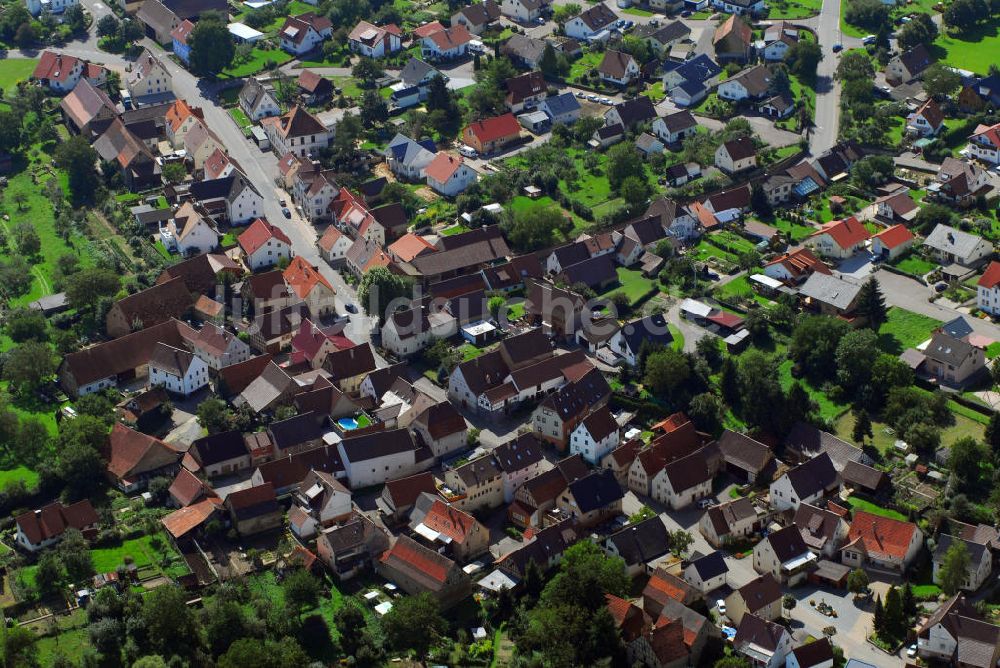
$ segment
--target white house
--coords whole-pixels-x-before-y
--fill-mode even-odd
[[[725,173],[730,175],[755,168],[757,164],[756,148],[752,139],[748,137],[740,137],[740,138],[724,142],[716,149],[714,162],[716,166]]]
[[[243,255],[246,266],[253,272],[272,267],[284,259],[292,258],[291,242],[287,235],[279,228],[262,218],[256,218],[238,238],[238,242]]]
[[[417,447],[408,428],[380,431],[342,440],[337,446],[346,476],[352,489],[384,484],[388,480],[409,476],[427,469],[435,462],[432,456],[422,461],[417,460]]]
[[[828,454],[824,452],[798,466],[791,469],[772,483],[769,488],[770,503],[771,507],[780,510],[797,509],[802,502],[814,505],[827,494],[839,488],[839,476]]]
[[[820,256],[841,259],[847,259],[863,248],[871,235],[862,223],[854,216],[837,221],[832,221],[823,225],[820,230],[810,235],[805,241],[805,245],[817,252]]]
[[[205,323],[196,336],[188,341],[192,352],[206,364],[209,369],[216,371],[224,367],[243,362],[251,358],[251,350],[248,344],[231,332],[218,325],[211,323]]]
[[[617,422],[608,408],[604,406],[592,412],[574,428],[570,436],[570,454],[580,454],[587,462],[596,466],[604,457],[620,444],[620,430]]]
[[[150,96],[161,95],[172,92],[172,77],[162,63],[146,48],[132,66],[132,71],[127,75],[126,84],[127,90],[134,101]]]
[[[722,552],[715,551],[691,561],[682,571],[682,576],[685,581],[704,594],[706,594],[726,585],[728,570]]]
[[[26,0],[26,6],[29,12],[32,16],[37,17],[46,11],[53,14],[61,14],[71,7],[79,5],[79,0]]]
[[[343,264],[346,258],[347,251],[351,246],[353,242],[348,235],[343,233],[333,225],[330,225],[324,233],[317,243],[324,259],[336,268]]]
[[[263,119],[262,124],[273,149],[277,155],[282,156],[289,152],[301,157],[317,154],[328,146],[331,134],[319,119],[301,106],[295,106],[282,116]]]
[[[922,137],[929,137],[936,136],[944,126],[944,113],[934,98],[930,98],[919,108],[907,117],[906,129],[908,133]]]
[[[666,321],[662,313],[656,313],[625,323],[608,341],[608,348],[624,360],[630,366],[634,367],[638,365],[638,357],[643,342],[648,342],[653,345],[668,346],[672,343],[673,339]]]
[[[1000,314],[1000,262],[992,261],[977,282],[977,305],[979,309],[991,314],[996,315]]]
[[[397,311],[387,317],[381,331],[382,346],[397,356],[406,357],[418,352],[435,340],[452,336],[457,332],[457,319],[445,311],[433,312],[426,306],[419,306],[409,310]]]
[[[451,60],[464,57],[473,38],[471,34],[464,25],[459,25],[453,27],[433,32],[422,39],[420,44],[422,57],[432,60]]]
[[[331,36],[332,32],[332,23],[326,17],[318,15],[312,12],[308,12],[294,17],[287,17],[279,32],[281,48],[294,55],[299,56],[309,52]]]
[[[990,242],[977,235],[962,231],[947,225],[938,224],[926,238],[923,246],[931,250],[936,260],[943,265],[955,263],[965,267],[975,267],[993,254],[994,248]]]
[[[698,124],[691,112],[685,110],[659,117],[653,121],[652,131],[663,143],[668,145],[677,144],[697,132]]]
[[[618,20],[618,16],[603,3],[598,3],[567,21],[564,26],[565,34],[569,37],[583,41],[588,41],[592,38],[608,31],[614,22]]]
[[[969,559],[969,566],[966,578],[961,587],[962,590],[973,592],[979,589],[991,573],[992,567],[992,560],[991,551],[988,545],[983,544],[944,534],[940,534],[933,555],[933,577],[935,582],[939,582],[939,575],[945,556],[950,548],[957,542],[964,543]]]
[[[713,478],[718,466],[712,466],[709,460],[708,445],[691,454],[669,463],[653,476],[651,483],[651,496],[659,502],[668,505],[675,510],[689,506],[697,500],[711,495]]]
[[[969,138],[970,142],[968,146],[971,156],[994,165],[1000,164],[1000,123],[991,126],[987,125],[978,125],[974,132]]]
[[[721,99],[737,102],[749,99],[761,99],[769,93],[772,74],[767,66],[758,65],[742,71],[719,84],[718,95]]]
[[[710,3],[714,8],[730,14],[755,14],[763,12],[766,7],[764,0],[712,0]]]
[[[833,668],[834,662],[833,646],[828,638],[811,641],[797,647],[788,654],[785,661],[785,668]]]
[[[401,49],[402,33],[394,23],[383,27],[376,26],[362,19],[355,27],[348,36],[349,45],[352,51],[367,57],[377,59],[391,54]]]
[[[151,387],[161,386],[171,392],[185,396],[190,395],[208,384],[208,366],[204,361],[190,352],[159,342],[154,349],[148,366],[149,370],[149,383]]]
[[[59,502],[54,502],[38,510],[30,510],[15,517],[17,528],[15,541],[29,552],[36,552],[59,541],[67,529],[73,528],[91,535],[96,531],[99,518],[90,501],[86,499],[67,506]]]
[[[500,12],[505,16],[517,22],[526,23],[534,22],[540,17],[542,12],[549,3],[545,0],[501,0],[500,7]]]
[[[281,115],[281,108],[274,91],[270,86],[264,84],[254,77],[249,77],[240,91],[239,96],[239,107],[250,120],[257,121],[265,117]]]
[[[904,254],[912,248],[914,241],[914,236],[905,225],[899,224],[888,228],[876,234],[872,238],[871,252],[875,255],[885,259],[892,260]]]
[[[433,141],[428,139],[418,142],[402,134],[397,133],[389,143],[385,150],[386,161],[393,174],[412,181],[419,181],[425,179],[425,168],[436,158],[436,148]]]
[[[772,621],[766,621],[753,614],[748,613],[743,616],[733,640],[733,646],[737,653],[747,658],[755,668],[783,668],[786,658],[792,650],[792,636],[788,629]]]
[[[549,116],[550,120],[553,125],[564,124],[571,124],[575,122],[579,119],[581,111],[581,105],[575,96],[571,92],[566,92],[559,95],[546,98],[540,101],[538,105],[538,109],[544,112]]]
[[[231,175],[232,183],[226,197],[227,216],[231,225],[242,225],[263,215],[263,197],[248,179],[240,171],[236,171]]]
[[[460,194],[471,185],[476,182],[478,176],[477,172],[465,163],[462,157],[453,155],[442,151],[425,167],[426,184],[439,193],[449,197],[454,197]]]
[[[220,235],[209,218],[196,208],[191,202],[187,200],[177,211],[174,216],[160,232],[161,238],[166,248],[173,250],[186,257],[205,253],[213,250],[218,246]]]
[[[640,76],[641,71],[638,63],[632,55],[621,51],[607,49],[602,60],[597,69],[599,75],[602,80],[618,86],[625,86]]]
[[[768,534],[753,549],[753,562],[755,571],[762,574],[768,573],[787,586],[793,586],[805,580],[811,565],[819,558],[807,547],[798,526],[792,525]]]

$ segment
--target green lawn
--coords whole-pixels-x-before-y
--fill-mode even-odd
[[[938,265],[935,263],[925,259],[916,253],[910,253],[901,259],[893,263],[894,267],[913,276],[921,277],[934,270]]]
[[[683,351],[685,344],[685,338],[683,332],[675,325],[671,323],[668,323],[668,327],[673,339],[673,349]]]
[[[23,482],[29,490],[37,485],[39,477],[38,473],[22,465],[12,469],[0,471],[0,491],[9,484],[19,481]]]
[[[11,58],[0,59],[0,88],[2,88],[5,94],[9,93],[15,89],[18,82],[29,78],[33,72],[39,60],[37,59]]]
[[[941,442],[945,447],[949,446],[961,438],[971,437],[978,441],[983,439],[984,429],[983,424],[955,412],[955,423],[943,429],[941,433]],[[881,452],[887,452],[892,448],[897,438],[896,434],[890,433],[889,427],[884,423],[873,418],[872,423],[873,437],[870,442]],[[852,434],[854,422],[853,414],[846,412],[836,421],[834,432],[837,436],[849,442],[853,442]]]
[[[943,32],[934,43],[934,54],[946,63],[953,66],[986,75],[991,65],[997,63],[997,56],[1000,51],[1000,16],[994,16],[992,23],[963,33],[960,38]]]
[[[469,229],[463,225],[458,224],[443,229],[439,232],[443,236],[449,236],[458,234],[463,233],[469,231]]]
[[[292,56],[286,52],[280,49],[266,49],[254,48],[250,59],[246,62],[236,66],[224,70],[221,76],[224,78],[238,78],[250,76],[264,70],[270,61],[280,66],[291,60]]]
[[[595,52],[586,52],[578,59],[572,63],[568,77],[569,80],[581,80],[593,70],[596,70],[603,60],[603,54]]]
[[[336,88],[340,90],[342,94],[346,97],[360,98],[363,94],[363,90],[360,86],[358,80],[350,76],[333,76],[327,77],[331,80]]]
[[[625,14],[643,17],[651,17],[655,15],[653,12],[639,8],[633,7],[625,9],[621,13]]]
[[[793,242],[798,242],[805,238],[817,230],[814,227],[789,220],[786,218],[778,217],[773,221],[767,222],[775,227]]]
[[[650,98],[655,103],[657,103],[664,99],[666,95],[664,89],[662,80],[660,80],[655,83],[647,87],[645,91],[642,94]]]
[[[768,19],[796,19],[808,17],[818,14],[822,6],[822,0],[772,0],[769,4]]]
[[[886,323],[881,326],[879,333],[879,344],[882,349],[891,354],[898,354],[905,350],[916,346],[931,337],[931,331],[943,324],[939,320],[897,307],[893,307],[888,310]]]
[[[243,111],[238,107],[233,107],[228,110],[229,114],[246,135],[248,135],[253,124]]]
[[[818,388],[813,387],[806,378],[797,379],[800,384],[817,404],[819,408],[819,417],[825,420],[834,420],[850,409],[848,404],[835,402]],[[783,388],[786,392],[796,379],[792,375],[793,360],[787,359],[779,367],[779,379]]]
[[[854,510],[858,510],[884,517],[901,521],[907,521],[908,517],[894,510],[883,508],[873,503],[851,496],[845,502]]]
[[[543,196],[535,198],[519,195],[511,199],[508,206],[514,212],[530,210],[535,208],[554,207],[561,211],[565,215],[569,215],[573,221],[573,228],[565,235],[567,241],[571,239],[584,230],[586,226],[585,221],[575,214],[564,209],[549,196]]]
[[[610,298],[616,294],[621,293],[625,294],[631,305],[635,305],[649,294],[657,289],[656,282],[643,276],[641,271],[622,267],[617,267],[618,280],[620,285],[600,296]]]

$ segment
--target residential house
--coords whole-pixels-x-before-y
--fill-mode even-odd
[[[785,60],[790,51],[798,44],[800,36],[799,30],[790,23],[785,21],[780,21],[767,27],[764,33],[764,60],[770,62],[777,62]]]
[[[912,248],[914,241],[914,236],[907,227],[901,224],[896,224],[872,236],[872,244],[871,249],[872,253],[885,260],[894,260],[907,252]]]
[[[450,401],[443,401],[427,408],[418,415],[412,423],[411,427],[436,458],[442,458],[467,447],[467,426],[464,418]]]
[[[183,149],[195,172],[202,170],[209,159],[218,152],[225,152],[225,145],[217,135],[209,129],[207,125],[199,119],[192,126],[184,135],[183,143],[179,148]],[[201,186],[202,182],[196,182],[191,185]]]
[[[665,54],[676,44],[689,39],[692,31],[684,22],[677,20],[657,25],[647,24],[637,25],[633,36],[644,40],[659,54]]]
[[[924,361],[920,368],[925,374],[948,386],[961,387],[986,371],[986,362],[983,349],[967,342],[956,338],[943,331],[939,331],[934,334],[929,343],[923,351]]]
[[[167,249],[176,251],[184,257],[189,257],[213,251],[218,246],[221,236],[205,209],[195,205],[190,200],[184,202],[164,228],[160,229],[160,237]]]
[[[655,569],[655,564],[670,555],[670,537],[666,525],[658,515],[643,520],[637,523],[627,525],[606,538],[603,544],[604,550],[610,555],[622,558],[625,563],[627,573],[631,576],[650,572]]]
[[[156,56],[151,53],[148,49],[144,49],[138,58],[132,66],[132,70],[127,75],[125,84],[134,104],[151,97],[161,97],[172,92],[172,78],[169,72]]]
[[[330,138],[330,134],[324,124],[315,116],[302,107],[294,106],[282,116],[276,117],[270,117],[262,123],[272,147],[278,156],[282,156],[287,153],[293,153],[301,157],[306,157],[317,153],[328,146]]]
[[[173,53],[185,64],[189,64],[190,58],[190,47],[188,43],[188,39],[194,28],[195,24],[188,19],[184,19],[171,31],[170,35],[172,42]]]
[[[652,625],[644,628],[642,634],[627,645],[627,656],[638,665],[662,667],[675,666],[702,665],[702,654],[709,637],[715,633],[710,622],[702,615],[674,600],[667,600],[664,605],[660,615]],[[623,640],[632,636],[626,632],[628,627],[618,623],[623,620],[612,611],[612,617],[616,622],[616,626],[625,633]]]
[[[94,86],[100,87],[106,82],[107,70],[100,66],[68,54],[45,50],[41,54],[33,72],[31,78],[56,93],[66,93],[73,90],[81,78],[87,80]]]
[[[179,24],[181,19],[174,11],[158,0],[145,0],[140,5],[134,16],[143,25],[146,35],[162,46],[171,45],[172,41],[171,33]],[[41,0],[28,0],[34,2]]]
[[[619,124],[627,130],[644,122],[654,121],[658,116],[652,101],[647,96],[640,96],[631,100],[627,100],[616,104],[604,114],[605,126],[612,127]]]
[[[597,69],[600,79],[617,86],[626,86],[641,76],[641,69],[639,64],[631,54],[615,50],[609,49],[604,52],[604,56]]]
[[[940,106],[934,99],[930,98],[915,111],[907,117],[905,129],[908,133],[922,137],[932,137],[937,135],[944,126],[945,115]]]
[[[840,316],[851,319],[856,307],[861,288],[859,284],[851,283],[827,274],[815,272],[800,286],[799,295],[805,306],[823,315]]]
[[[231,492],[226,497],[224,503],[229,513],[233,527],[239,535],[244,537],[280,528],[283,523],[284,515],[282,507],[278,504],[274,487],[270,482],[265,484]]]
[[[739,484],[753,484],[760,485],[769,483],[776,469],[776,462],[772,450],[762,443],[742,434],[726,429],[718,439],[718,444],[727,472],[734,476]]]
[[[772,621],[766,621],[752,614],[745,614],[740,622],[733,640],[733,646],[737,654],[741,654],[751,661],[753,665],[762,668],[780,668],[785,665],[785,660],[792,650],[792,636],[788,629]]]
[[[725,173],[731,175],[755,168],[757,164],[756,148],[751,137],[741,137],[734,140],[726,141],[719,145],[715,153],[714,165]]]
[[[611,471],[604,470],[593,472],[568,482],[565,489],[561,492],[555,502],[556,508],[573,521],[575,525],[584,528],[593,527],[621,514],[621,505],[624,492]]]
[[[271,268],[283,260],[288,260],[292,253],[290,240],[281,229],[262,218],[258,218],[238,236],[238,244],[243,254],[245,263],[252,272]]]
[[[754,569],[759,573],[769,573],[784,585],[793,586],[802,582],[818,557],[812,552],[806,544],[798,526],[791,525],[768,534],[753,548]]]
[[[178,278],[156,285],[123,298],[111,305],[106,317],[105,328],[109,336],[115,338],[183,316],[192,304],[192,299],[182,279]]]
[[[346,438],[338,444],[338,449],[351,489],[357,489],[373,485],[384,484],[386,480],[407,476],[426,470],[434,461],[429,451],[420,451],[408,429],[392,429]]]
[[[489,155],[503,150],[512,144],[520,140],[520,126],[513,114],[508,113],[497,117],[493,117],[473,122],[463,130],[463,141],[482,155]]]
[[[863,224],[854,216],[824,224],[822,228],[808,237],[805,244],[823,257],[829,257],[839,259],[847,259],[863,248],[871,236]]]
[[[236,335],[213,323],[205,323],[195,336],[188,340],[188,344],[192,352],[204,362],[210,370],[217,371],[224,367],[243,362],[251,358],[250,346]]]
[[[802,462],[824,453],[828,455],[836,472],[842,472],[849,461],[855,461],[870,466],[874,465],[875,461],[860,448],[814,426],[803,422],[796,422],[785,438],[785,457]]]
[[[585,42],[597,38],[603,34],[608,34],[614,22],[618,20],[618,16],[602,2],[594,5],[582,12],[578,15],[567,20],[563,26],[565,34],[569,37]]]
[[[830,275],[831,270],[807,248],[803,247],[777,257],[764,265],[764,275],[791,285],[799,284],[805,280],[814,272]]]
[[[437,152],[434,142],[428,138],[419,142],[397,133],[389,143],[385,151],[386,161],[390,171],[398,177],[413,181],[420,181],[426,177],[425,170],[435,159]]]
[[[698,451],[705,443],[708,438],[697,432],[692,422],[688,421],[675,430],[657,437],[650,443],[649,447],[640,450],[628,471],[628,487],[637,494],[651,496],[652,482],[668,463],[681,459]]]
[[[471,515],[444,502],[434,494],[425,494],[418,496],[410,516],[409,528],[416,534],[418,541],[425,542],[432,548],[439,550],[458,562],[463,563],[475,558],[488,551],[490,540],[490,530]]]
[[[668,346],[672,344],[673,338],[663,314],[657,313],[626,322],[608,341],[608,349],[613,352],[630,366],[634,367],[638,365],[640,352],[644,343],[653,346]]]
[[[570,435],[569,448],[571,454],[579,454],[592,465],[596,465],[620,443],[620,427],[610,411],[606,406],[593,411],[577,425]]]
[[[918,78],[929,67],[933,60],[926,45],[920,44],[892,57],[885,69],[886,80],[893,85],[908,83]]]
[[[834,668],[834,655],[833,646],[827,637],[817,640],[813,640],[795,648],[786,656],[785,668]]]
[[[503,473],[494,457],[488,455],[479,457],[454,468],[447,468],[444,473],[444,485],[441,489],[442,496],[451,503],[464,510],[474,512],[497,508],[504,504],[504,486]]]
[[[432,595],[444,610],[455,605],[471,593],[471,582],[468,576],[457,563],[433,550],[428,548],[405,536],[399,536],[390,548],[383,553],[376,564],[376,568],[380,575],[397,585],[408,594],[415,595],[426,592]]]
[[[770,507],[780,510],[797,509],[802,502],[814,505],[823,498],[840,487],[839,475],[828,453],[824,452],[787,471],[769,486]]]
[[[994,666],[1000,657],[1000,627],[983,621],[972,605],[967,602],[964,594],[959,593],[939,606],[918,630],[917,635],[918,654],[922,659],[948,663],[954,665],[985,668]]]
[[[717,446],[709,444],[688,455],[667,463],[651,480],[652,498],[669,506],[675,510],[686,507],[699,499],[711,496],[713,479],[718,469],[719,459]]]
[[[14,539],[17,544],[29,552],[33,553],[57,543],[68,529],[78,530],[88,538],[96,537],[99,518],[90,501],[85,499],[66,506],[60,502],[55,502],[33,511],[27,511],[15,517],[16,531]]]
[[[699,530],[709,544],[717,549],[723,547],[728,543],[750,537],[761,528],[761,517],[752,501],[744,496],[740,498],[710,507],[702,516],[699,522]]]
[[[767,621],[773,621],[779,618],[781,614],[783,592],[781,585],[769,572],[764,574],[735,590],[725,599],[726,607],[726,616],[737,625],[741,622],[745,615],[749,614]]]
[[[281,115],[281,106],[273,89],[255,77],[249,77],[239,92],[239,107],[251,121],[258,121],[266,117]]]
[[[184,396],[189,396],[208,384],[208,368],[204,361],[186,350],[160,343],[154,348],[153,353],[149,361],[149,383],[150,387],[163,386],[167,391]]]
[[[936,260],[943,265],[956,264],[965,269],[975,268],[991,257],[994,250],[993,244],[981,237],[944,224],[938,224],[925,239],[923,246],[928,249]]]
[[[358,393],[361,381],[372,371],[377,367],[374,354],[371,344],[367,343],[329,353],[324,363],[324,368],[330,374],[329,378],[342,392],[354,395]]]
[[[718,96],[722,99],[737,102],[745,100],[759,100],[765,98],[770,91],[772,76],[771,70],[766,65],[757,65],[740,72],[721,83],[718,88]]]
[[[108,438],[108,444],[106,454],[108,476],[122,492],[131,493],[144,489],[152,478],[163,476],[173,476],[177,470],[183,452],[174,446],[158,439],[116,422]]]
[[[549,42],[543,39],[532,38],[524,34],[514,33],[501,47],[501,54],[507,57],[518,66],[529,69],[537,69],[545,49]],[[506,15],[505,6],[523,7],[522,2],[527,2],[534,5],[538,8],[542,6],[541,0],[502,0],[501,5],[502,14]]]
[[[302,56],[317,47],[332,35],[332,24],[327,17],[312,12],[307,12],[294,17],[288,16],[279,31],[280,43],[281,48],[295,56]],[[349,36],[351,48],[355,49],[356,42]]]
[[[847,462],[841,474],[844,486],[852,488],[856,492],[875,498],[890,496],[892,489],[892,484],[888,475],[884,472],[862,463],[852,460]]]
[[[652,128],[653,133],[666,145],[678,145],[686,138],[693,135],[697,132],[698,124],[693,115],[687,111],[679,111],[656,119],[653,123]]]
[[[848,531],[848,524],[841,515],[803,502],[795,511],[792,521],[792,525],[798,528],[802,538],[807,547],[817,555],[827,559],[834,559],[846,539]]]
[[[132,191],[137,191],[160,185],[162,182],[160,166],[145,143],[139,138],[119,119],[115,118],[103,133],[92,145],[101,160],[118,167],[125,186]]]
[[[546,10],[551,3],[546,0],[501,0],[500,7],[501,13],[512,20],[523,24],[536,22],[541,16],[542,12]]]
[[[304,102],[309,105],[314,105],[321,104],[333,97],[333,83],[328,79],[317,74],[311,70],[304,69],[299,72],[299,78],[295,80],[295,85],[299,87],[299,94]]]
[[[465,163],[462,157],[440,151],[435,157],[425,168],[425,173],[427,185],[437,192],[447,197],[456,197],[478,180],[478,173],[471,167]]]
[[[945,158],[938,170],[936,181],[927,187],[928,196],[946,203],[954,204],[965,207],[970,205],[979,194],[983,194],[989,188],[990,182],[988,172],[977,164],[967,160],[959,160],[949,156]],[[970,144],[970,150],[974,144]]]
[[[362,513],[355,513],[347,520],[320,533],[316,542],[316,555],[341,581],[350,579],[369,568],[379,556],[390,547],[390,538],[387,532]]]
[[[940,582],[940,572],[943,566],[946,555],[951,547],[957,543],[963,543],[969,558],[969,562],[966,577],[960,588],[965,591],[974,592],[978,590],[990,575],[993,566],[991,550],[987,545],[942,533],[938,537],[937,543],[932,557],[933,569],[933,577],[936,582]]]
[[[681,573],[684,580],[701,592],[707,594],[725,586],[728,569],[723,554],[717,550],[706,555],[693,555]]]
[[[748,62],[752,48],[752,29],[746,22],[734,13],[723,23],[717,27],[713,35],[713,45],[718,61]]]
[[[527,481],[542,472],[548,464],[542,454],[542,445],[531,432],[519,436],[513,440],[495,447],[492,452],[493,459],[500,471],[504,503],[509,503],[513,501],[516,491]]]
[[[846,545],[841,549],[841,562],[849,567],[858,568],[872,566],[879,569],[902,573],[907,569],[922,547],[924,540],[923,533],[915,524],[857,510],[853,514]]]
[[[993,165],[1000,164],[1000,122],[991,126],[980,124],[969,137],[968,148],[971,156]]]
[[[436,490],[434,475],[430,472],[422,472],[417,474],[387,481],[384,486],[381,494],[376,502],[381,512],[388,517],[392,523],[397,523],[408,517],[418,497],[423,493],[434,494]]]
[[[574,380],[566,383],[550,394],[539,404],[532,415],[533,433],[541,439],[555,445],[558,450],[565,451],[576,426],[592,411],[606,405],[611,395],[610,389],[602,374],[591,367]],[[529,377],[542,370],[533,364],[529,373],[519,375]],[[563,367],[571,371],[573,367]],[[557,365],[562,361],[555,359]]]
[[[281,274],[286,284],[299,299],[307,304],[312,314],[320,316],[334,312],[335,306],[335,290],[328,280],[321,273],[318,267],[311,265],[300,256],[295,256]]]
[[[689,607],[702,598],[702,594],[679,576],[669,572],[665,566],[658,566],[652,573],[642,593],[644,611],[653,618],[658,618],[663,609],[673,601]]]
[[[422,58],[434,61],[450,61],[466,56],[470,44],[473,40],[472,35],[464,25],[460,24],[451,27],[438,29],[422,37],[420,44]]]
[[[322,257],[335,268],[340,268],[344,263],[348,249],[352,246],[352,242],[350,238],[331,224],[324,232],[317,243],[320,249]]]
[[[489,27],[499,20],[501,12],[500,7],[495,0],[484,0],[459,9],[451,18],[451,26],[462,25],[473,35],[480,35]]]
[[[506,92],[505,102],[507,109],[516,115],[523,111],[536,108],[540,102],[546,98],[548,91],[548,87],[542,73],[538,71],[531,71],[506,80]]]
[[[251,465],[251,456],[242,433],[234,430],[208,435],[197,439],[192,443],[188,452],[191,461],[185,458],[186,467],[209,478],[229,475],[250,469]]]
[[[730,14],[739,15],[757,15],[763,13],[766,8],[766,6],[763,0],[711,0],[711,6],[714,8]]]

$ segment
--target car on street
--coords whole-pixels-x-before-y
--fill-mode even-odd
[[[842,44],[838,42],[839,43],[835,43],[832,47],[832,52],[836,53],[840,52],[843,48]]]
[[[681,13],[681,17],[686,18],[690,17],[693,13],[689,10],[686,10]]]
[[[287,202],[285,198],[280,198],[279,201],[280,206],[285,207],[287,206]]]
[[[609,98],[605,97],[601,97],[600,100],[601,104],[605,105],[606,106],[612,106],[614,105],[614,101]]]
[[[358,313],[358,308],[354,303],[348,302],[349,303],[345,303],[345,309],[350,313],[354,314]]]
[[[720,615],[726,615],[726,605],[724,599],[718,599],[716,602],[716,606]]]
[[[907,657],[912,658],[916,657],[917,653],[917,644],[911,644],[907,649]]]
[[[462,156],[470,158],[478,158],[478,152],[472,147],[464,144],[459,148],[459,152]]]
[[[942,281],[935,284],[934,288],[936,292],[941,293],[948,289],[948,284]]]
[[[591,102],[598,102],[599,100],[598,96],[591,94],[587,96],[587,100]]]
[[[577,91],[575,94],[577,98],[581,99],[585,99],[586,98],[586,94],[585,93],[581,91]]]
[[[291,214],[290,210],[286,207],[282,207],[282,213],[285,218],[289,219],[291,218]]]
[[[870,45],[875,43],[876,39],[876,35],[868,35],[862,38],[862,45]]]

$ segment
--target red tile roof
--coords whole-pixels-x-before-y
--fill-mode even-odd
[[[915,524],[888,518],[861,511],[855,511],[852,520],[848,536],[848,544],[861,541],[867,553],[871,554],[888,556],[897,559],[904,558],[915,531],[919,530]]]
[[[983,125],[978,125],[972,136],[975,137],[985,137],[994,147],[1000,147],[1000,123],[991,126]]]
[[[121,480],[134,473],[142,473],[173,464],[179,461],[183,453],[161,440],[130,428],[120,423],[116,423],[109,436],[108,471]]]
[[[513,114],[509,113],[499,116],[485,119],[471,123],[467,128],[467,131],[476,136],[479,141],[484,144],[495,141],[499,139],[519,134],[520,130],[520,126]]]
[[[36,511],[28,511],[16,517],[16,522],[20,530],[32,544],[38,544],[44,541],[61,536],[69,527],[81,530],[90,525],[98,523],[99,518],[89,500],[83,500],[69,506],[65,506],[58,502],[50,504]]]
[[[427,512],[421,523],[460,544],[464,543],[469,534],[474,528],[476,521],[472,516],[437,499]]]
[[[852,216],[845,219],[837,221],[832,221],[824,225],[821,230],[809,236],[817,236],[823,234],[828,234],[839,247],[843,249],[848,249],[871,237],[871,235],[861,222],[856,217]]]
[[[415,28],[412,32],[413,36],[420,38],[426,37],[438,32],[445,30],[444,25],[439,21],[433,21]]]
[[[192,107],[183,99],[177,99],[168,109],[165,116],[165,122],[170,126],[172,130],[176,131],[189,116],[193,115],[201,119],[203,115],[200,108]]]
[[[413,233],[407,233],[389,246],[388,250],[402,262],[407,262],[411,260],[415,257],[426,252],[432,252],[437,250],[433,245],[426,241],[423,237]]]
[[[207,521],[222,505],[222,501],[216,497],[210,497],[174,512],[162,518],[161,522],[167,531],[175,538],[180,538]]]
[[[995,287],[1000,281],[1000,262],[992,261],[984,272],[977,283],[979,287],[991,288]]]
[[[295,256],[283,273],[283,277],[286,283],[301,299],[305,299],[319,283],[323,285],[335,293],[333,287],[326,278],[321,275],[317,267],[312,266],[300,256]]]
[[[425,169],[425,175],[441,183],[446,183],[465,162],[461,157],[446,153],[442,151],[438,153]]]
[[[70,74],[76,67],[80,60],[72,55],[58,53],[46,50],[42,53],[39,61],[32,75],[33,79],[46,79],[50,81],[55,81],[64,82],[68,80]]]
[[[259,217],[251,223],[244,232],[239,235],[238,240],[240,246],[248,256],[254,253],[266,244],[269,240],[274,239],[280,241],[291,247],[291,242],[287,235],[278,227]]]
[[[185,20],[172,30],[170,34],[171,38],[182,44],[186,45],[189,37],[195,26],[195,24],[186,18]]]
[[[769,262],[764,266],[771,266],[777,264],[782,264],[785,268],[793,277],[797,277],[805,273],[817,272],[828,275],[832,273],[828,267],[820,260],[807,248],[801,248],[790,253],[780,256]]]
[[[398,570],[403,570],[429,578],[439,586],[446,582],[450,568],[454,563],[449,559],[419,544],[405,536],[400,536],[392,547],[381,555],[380,561]]]
[[[879,239],[886,247],[892,249],[900,246],[905,243],[914,239],[914,235],[902,223],[888,228],[877,234],[873,238]]]

